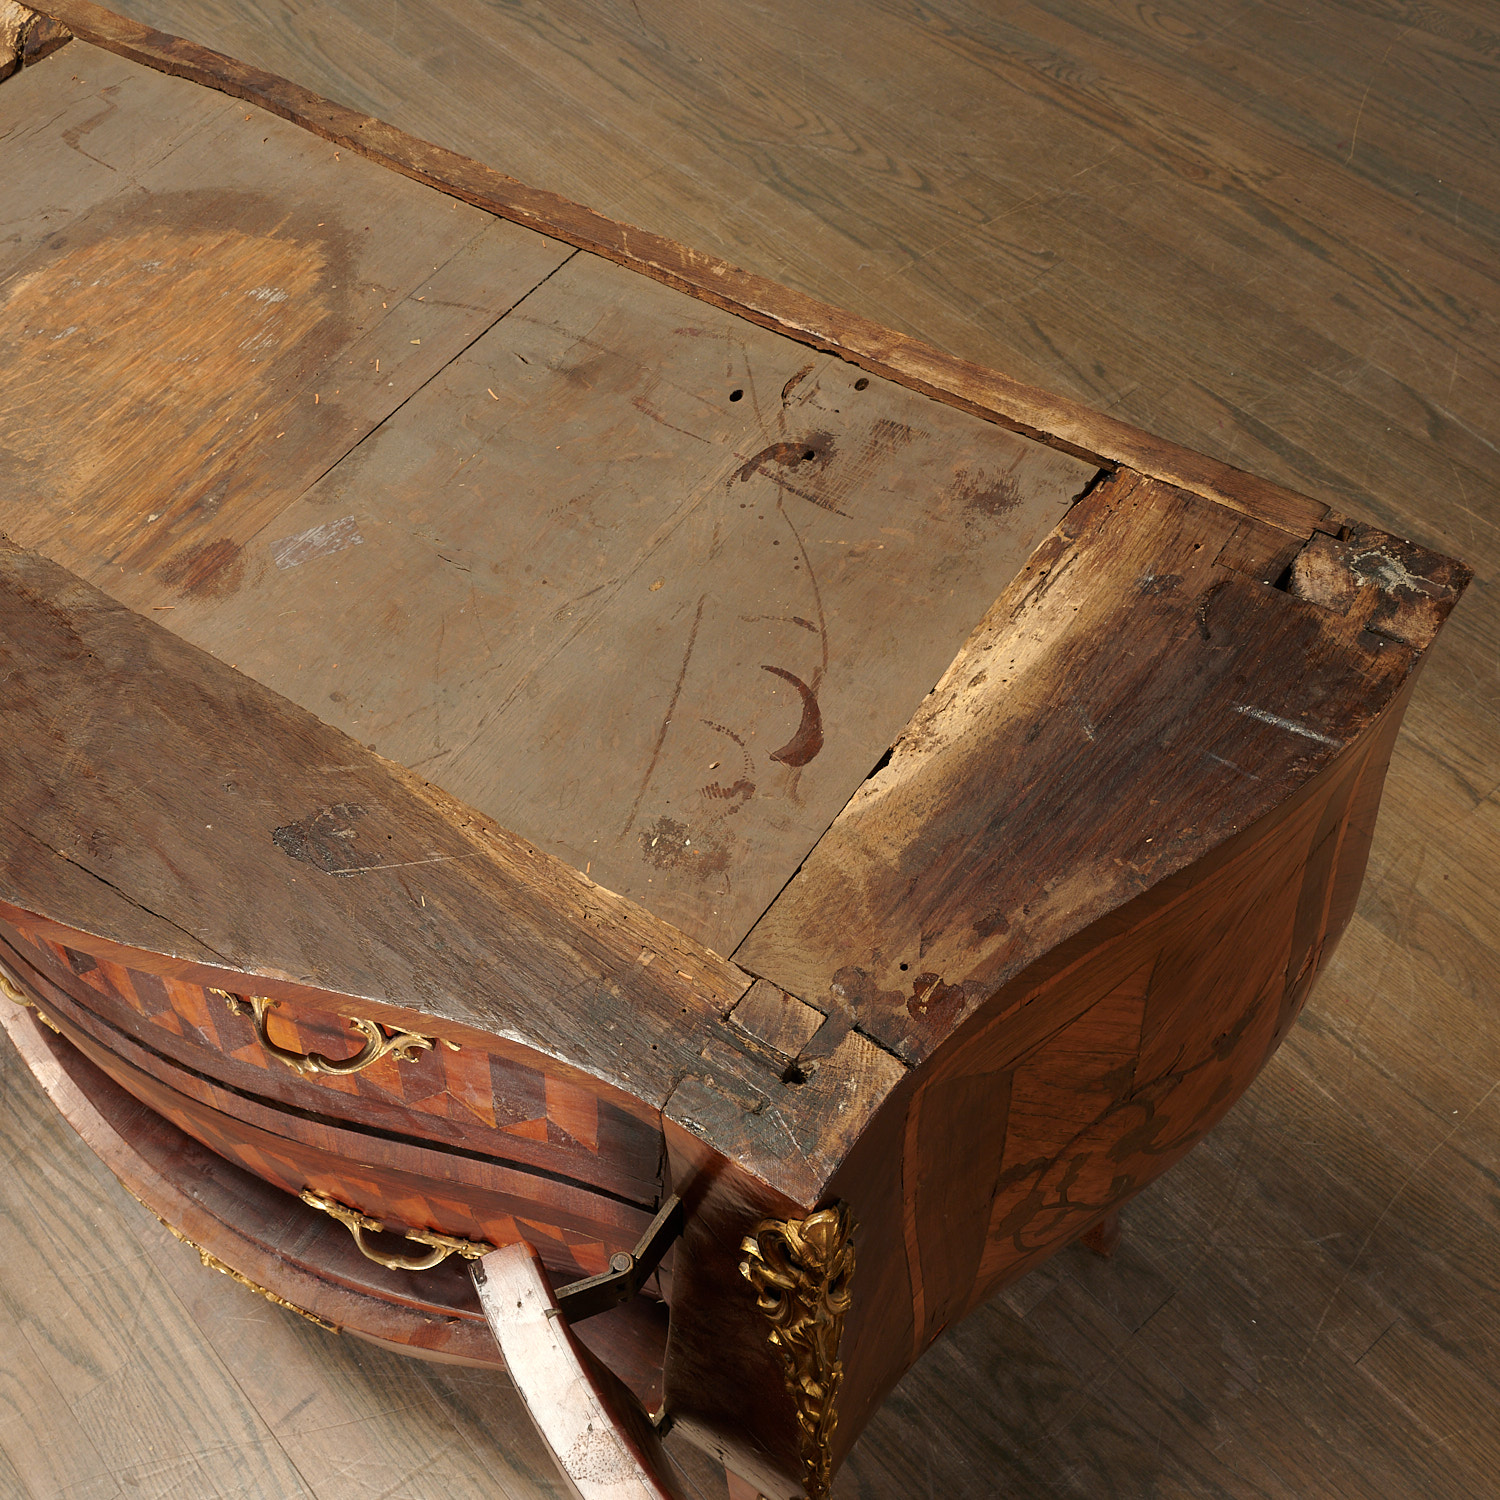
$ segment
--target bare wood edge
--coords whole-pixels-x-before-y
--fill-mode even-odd
[[[646,1415],[620,1383],[583,1350],[558,1308],[548,1276],[534,1248],[524,1241],[490,1251],[471,1268],[480,1303],[518,1393],[561,1477],[567,1494],[578,1500],[687,1500],[684,1492],[675,1482],[658,1437]]]
[[[496,215],[605,258],[794,340],[844,358],[865,370],[1105,468],[1129,467],[1302,537],[1330,523],[1330,507],[1070,400],[1030,386],[648,231],[616,221],[552,192],[531,187],[490,167],[327,99],[278,76],[109,11],[89,0],[48,0],[46,11],[76,36],[146,66],[238,98],[438,191]]]
[[[63,24],[49,16],[45,16],[13,0],[0,0],[0,82],[21,68],[41,59],[71,40],[71,34]]]
[[[221,1271],[275,1303],[334,1332],[344,1332],[415,1356],[487,1368],[498,1366],[486,1328],[478,1320],[454,1319],[443,1329],[433,1316],[329,1282],[273,1253],[221,1219],[162,1172],[114,1124],[59,1056],[67,1042],[52,1039],[22,1004],[0,998],[0,1025],[36,1082],[71,1127],[132,1196],[180,1240],[195,1250],[206,1267]],[[405,1324],[414,1338],[393,1345],[391,1334],[395,1324]],[[123,1091],[99,1073],[100,1088]],[[97,1072],[79,1053],[76,1068]],[[436,1332],[442,1336],[436,1345],[420,1341]]]
[[[227,716],[238,695],[260,696],[290,721],[338,745],[325,759],[337,771],[375,779],[388,794],[387,810],[403,799],[417,827],[432,819],[473,853],[443,864],[471,888],[453,895],[475,912],[500,913],[500,903],[474,881],[521,893],[555,920],[568,940],[546,935],[531,945],[540,957],[579,950],[602,956],[609,976],[674,1018],[684,1010],[707,1035],[750,986],[751,976],[639,904],[594,882],[585,874],[429,784],[412,771],[359,746],[316,716],[117,601],[65,567],[0,535],[0,578],[31,589],[51,607],[91,614],[85,633],[97,654],[109,632],[133,632],[174,664],[200,667],[206,680],[198,687],[217,696]],[[297,974],[208,949],[188,931],[171,923],[177,938],[164,947],[163,920],[150,913],[145,933],[97,930],[104,925],[69,912],[59,918],[34,889],[19,894],[6,890],[0,908],[24,913],[27,922],[67,926],[91,953],[117,952],[122,962],[187,976],[210,987],[244,993],[247,977],[257,993],[289,1000],[316,990],[340,1013],[354,1001],[373,1020],[402,1024],[400,1010],[421,1012],[456,1040],[522,1048],[568,1068],[659,1115],[670,1089],[666,1070],[652,1083],[631,1056],[619,1067],[625,1044],[607,1026],[595,1039],[601,1043],[599,1054],[581,1058],[577,1038],[551,1035],[538,1025],[519,1025],[514,991],[508,1012],[487,1012],[474,1004],[472,976],[448,968],[428,986],[398,997],[388,988],[378,995],[353,994],[334,977]],[[496,925],[516,937],[522,926],[512,913]],[[146,909],[123,897],[119,907],[135,918]],[[387,944],[387,952],[416,952],[404,942]],[[72,870],[71,860],[48,861],[48,868]],[[354,782],[346,800],[360,800]]]

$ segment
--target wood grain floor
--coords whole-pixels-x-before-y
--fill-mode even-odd
[[[128,13],[256,63],[508,171],[1117,414],[1467,560],[1477,579],[1430,658],[1396,754],[1361,910],[1300,1025],[1263,1078],[1211,1139],[1128,1212],[1126,1246],[1110,1264],[1070,1251],[946,1335],[892,1396],[835,1486],[843,1500],[930,1496],[1443,1500],[1500,1495],[1500,1136],[1500,490],[1494,477],[1500,433],[1500,16],[1488,0],[822,0],[675,0],[115,0]],[[426,1366],[325,1334],[208,1272],[119,1189],[0,1053],[0,1496],[22,1500],[526,1497],[558,1493],[512,1391],[483,1371]]]

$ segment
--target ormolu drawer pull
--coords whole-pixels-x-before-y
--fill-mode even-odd
[[[436,1267],[454,1253],[471,1260],[480,1258],[495,1247],[425,1230],[401,1230],[405,1238],[432,1247],[427,1256],[407,1257],[380,1251],[366,1244],[363,1234],[385,1232],[384,1222],[360,1213],[315,1190],[305,1188],[300,1195],[302,1201],[342,1222],[349,1230],[362,1254],[380,1265],[396,1270],[419,1271]]]
[[[51,1030],[60,1035],[59,1029],[34,999],[33,1000],[5,969],[0,968],[0,993],[13,1002],[32,1009],[38,1019]]]
[[[318,1053],[300,1053],[278,1046],[268,1036],[268,1012],[280,1004],[278,1000],[255,996],[241,998],[219,988],[210,991],[224,998],[231,1012],[251,1018],[259,1042],[267,1053],[295,1071],[305,1075],[323,1074],[345,1076],[360,1072],[388,1054],[400,1061],[413,1062],[418,1052],[431,1049],[436,1039],[397,1029],[389,1034],[379,1023],[356,1018],[347,1018],[348,1024],[365,1038],[365,1045],[355,1056],[338,1061]],[[459,1045],[443,1039],[443,1045],[456,1051]]]

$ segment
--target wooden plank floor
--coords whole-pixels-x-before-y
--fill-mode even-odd
[[[1210,1140],[1128,1211],[1126,1246],[1111,1264],[1070,1251],[946,1335],[888,1401],[835,1487],[844,1500],[915,1496],[1453,1500],[1500,1495],[1500,1073],[1500,489],[1493,478],[1500,435],[1500,20],[1487,0],[1005,0],[762,1],[518,0],[503,7],[474,0],[116,0],[130,13],[268,68],[494,165],[1294,486],[1474,565],[1476,582],[1432,654],[1397,751],[1361,911],[1293,1036],[1259,1083]],[[325,1335],[205,1270],[113,1184],[4,1057],[0,1121],[0,1496],[364,1500],[557,1494],[518,1403],[501,1378],[418,1364]]]

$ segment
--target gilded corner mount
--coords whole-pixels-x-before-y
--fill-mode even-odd
[[[756,1291],[759,1307],[770,1323],[768,1338],[781,1356],[787,1388],[795,1403],[806,1500],[827,1500],[832,1477],[832,1438],[837,1422],[836,1402],[844,1371],[838,1356],[846,1317],[851,1303],[849,1288],[855,1265],[853,1238],[856,1225],[846,1205],[839,1204],[800,1220],[764,1220],[742,1242],[740,1271]]]

